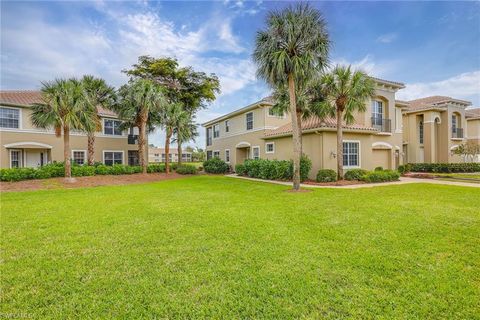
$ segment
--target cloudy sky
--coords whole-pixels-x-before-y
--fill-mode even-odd
[[[166,56],[176,57],[182,65],[191,65],[197,70],[218,74],[223,91],[217,100],[197,116],[200,123],[253,102],[269,94],[269,88],[255,76],[256,69],[251,59],[256,31],[263,28],[267,11],[286,7],[289,2],[243,1],[191,2],[108,1],[70,2],[9,2],[1,1],[1,89],[39,89],[41,81],[55,78],[91,74],[102,77],[116,87],[128,80],[120,71],[131,66],[140,55]],[[351,64],[381,78],[405,83],[407,88],[398,92],[398,98],[407,100],[430,95],[446,95],[472,101],[475,106],[480,106],[480,2],[313,2],[325,16],[333,46],[331,52],[331,63]],[[163,146],[162,132],[157,132],[150,137],[150,142]],[[204,133],[202,129],[196,144],[204,146]]]

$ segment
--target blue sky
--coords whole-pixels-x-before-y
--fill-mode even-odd
[[[86,2],[2,2],[1,3],[1,89],[38,89],[41,81],[55,78],[91,74],[102,77],[117,87],[128,80],[120,71],[132,65],[139,55],[176,56],[182,65],[192,65],[195,69],[217,74],[221,80],[222,94],[209,108],[198,115],[198,121],[202,122],[251,103],[269,94],[269,88],[255,76],[255,66],[251,60],[256,31],[263,28],[267,11],[288,6],[288,2],[245,1],[189,2],[155,2],[141,1],[119,2],[96,1]],[[480,106],[480,2],[313,2],[322,12],[327,22],[332,44],[331,63],[351,64],[375,76],[405,83],[407,88],[398,92],[398,98],[407,100],[430,95],[447,95],[472,101],[475,106]],[[163,146],[162,132],[158,131],[150,137],[150,142]],[[201,129],[201,137],[197,139],[197,145],[204,146],[204,133]]]

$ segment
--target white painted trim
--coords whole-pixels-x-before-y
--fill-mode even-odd
[[[361,168],[361,141],[359,140],[342,140],[342,149],[343,147],[343,143],[345,142],[358,143],[358,166],[343,166],[344,169],[348,169]],[[337,156],[338,158],[338,153]],[[343,152],[342,153],[343,155]],[[343,159],[342,160],[343,162]]]
[[[238,143],[237,143],[235,147],[235,148],[239,148],[240,146],[244,144],[248,146],[245,147],[251,147],[251,144],[247,142],[243,141]]]
[[[20,130],[23,128],[23,121],[22,112],[22,108],[7,106],[5,106],[1,105],[0,107],[2,108],[18,110],[19,112],[19,128],[1,128],[3,129]]]
[[[399,146],[395,146],[395,150],[400,150],[400,147]]]
[[[77,149],[73,150],[72,148],[71,153],[71,162],[74,162],[74,152],[83,152],[84,156],[84,161],[83,165],[84,164],[88,163],[87,155],[87,151],[85,150],[75,150]]]
[[[450,151],[452,151],[459,147],[459,145],[452,145],[454,146],[450,147]]]
[[[0,132],[8,132],[21,133],[44,134],[51,135],[55,135],[55,131],[54,130],[42,129],[37,129],[33,128],[29,129],[16,129],[0,128]],[[127,137],[124,135],[120,136],[112,135],[105,135],[102,133],[95,133],[95,137],[106,138],[120,139],[124,139]],[[76,132],[70,132],[70,136],[82,136],[86,137],[87,135],[88,134]]]
[[[12,168],[12,153],[13,151],[18,152],[20,152],[19,157],[19,168],[22,168],[24,165],[24,156],[22,156],[26,153],[24,152],[20,149],[13,149],[9,150],[9,168]]]
[[[226,163],[230,163],[231,154],[230,149],[225,149],[225,161]],[[228,154],[228,158],[229,158],[227,162],[227,150],[229,155]]]
[[[258,149],[258,158],[261,159],[260,152],[261,152],[260,147],[261,146],[253,146],[251,149],[251,159],[254,159],[254,149]]]
[[[124,150],[102,150],[102,161],[104,165],[105,163],[105,153],[108,152],[121,152],[122,154],[122,165],[126,164],[125,163],[125,154]]]
[[[375,142],[372,144],[372,148],[379,147],[385,147],[389,149],[390,149],[394,148],[389,143],[383,142]]]
[[[41,147],[47,149],[52,149],[53,147],[47,144],[40,143],[36,142],[20,142],[18,143],[12,143],[4,145],[5,148],[21,148],[21,146],[28,145],[33,145]]]
[[[245,113],[245,131],[247,132],[251,132],[255,130],[255,115],[253,111],[250,111]],[[247,129],[247,116],[250,112],[252,115],[252,129]]]
[[[265,153],[268,154],[274,154],[275,152],[275,142],[266,142],[265,145]],[[273,151],[268,151],[267,145],[268,145],[271,144],[273,145]]]
[[[220,123],[218,123],[213,125],[212,126],[212,141],[220,138],[221,137],[220,130]],[[215,137],[215,127],[218,127],[218,137]]]
[[[118,119],[112,118],[108,118],[108,117],[106,118],[102,118],[102,131],[101,131],[103,136],[110,137],[125,137],[125,131],[124,129],[121,133],[121,135],[110,134],[106,134],[105,131],[105,120],[110,120],[123,123],[124,122]]]
[[[212,158],[216,157],[215,156],[216,151],[218,154],[218,158],[220,158],[220,150],[213,150],[212,153]]]
[[[260,131],[269,130],[273,130],[278,128],[279,127],[271,126],[266,126],[255,129],[239,131],[237,132],[222,136],[218,138],[215,138],[216,141],[228,138],[237,136],[251,133]],[[212,136],[213,134],[213,128],[212,130]],[[213,135],[212,137],[212,142],[213,140]]]

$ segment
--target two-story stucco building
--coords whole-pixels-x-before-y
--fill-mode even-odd
[[[148,159],[149,163],[152,163],[165,162],[166,160],[165,148],[154,147],[149,146],[148,151]],[[172,162],[177,162],[178,160],[178,150],[175,146],[175,148],[170,148],[169,153],[169,161]],[[192,152],[190,152],[186,150],[182,150],[182,154],[181,154],[183,163],[184,162],[191,162],[192,160]]]
[[[56,137],[53,129],[43,129],[35,127],[31,121],[31,104],[41,102],[41,93],[37,91],[0,91],[0,168],[21,167],[37,167],[53,161],[63,161],[63,137]],[[134,165],[138,164],[138,147],[137,142],[138,128],[131,128],[128,132],[120,130],[121,121],[113,111],[98,108],[98,113],[102,120],[102,130],[96,133],[94,158],[96,162],[101,162],[108,165],[115,164],[127,164]],[[82,132],[71,132],[70,141],[72,152],[71,157],[73,163],[82,164],[87,163],[87,135]]]

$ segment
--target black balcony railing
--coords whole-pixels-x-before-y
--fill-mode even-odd
[[[371,117],[372,127],[380,131],[381,132],[391,132],[391,119],[386,119],[375,117]]]
[[[138,142],[138,135],[129,134],[128,137],[128,144],[137,144]]]
[[[452,128],[452,138],[464,138],[464,135],[463,128]]]

